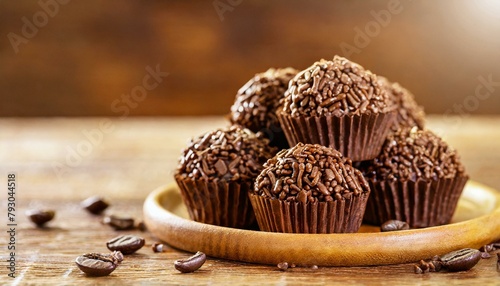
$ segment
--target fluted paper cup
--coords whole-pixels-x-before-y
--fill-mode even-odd
[[[458,176],[454,178],[427,181],[423,179],[419,179],[416,181],[376,181],[372,179],[368,180],[371,190],[371,194],[367,204],[364,221],[371,224],[380,225],[385,222],[393,219],[407,222],[411,228],[420,228],[441,225],[450,223],[458,202],[459,198],[468,179],[468,176]]]
[[[254,228],[255,224],[255,216],[248,197],[248,192],[253,186],[253,181],[249,180],[244,182],[236,182],[221,180],[208,181],[203,179],[195,180],[176,175],[175,178],[180,189],[183,200],[187,208],[190,218],[195,221],[208,224],[237,228],[248,229]]]
[[[369,192],[355,196],[351,194],[347,198],[326,202],[307,203],[297,202],[289,202],[277,199],[272,199],[250,193],[250,200],[254,209],[256,217],[260,230],[271,232],[294,233],[354,233],[358,231],[361,226]]]
[[[304,116],[295,117],[285,113],[280,110],[277,115],[290,146],[295,146],[298,142],[314,144],[319,144],[333,148],[341,152],[344,156],[356,161],[362,161],[374,159],[380,152],[383,144],[397,116],[396,110],[385,113],[378,113],[355,115],[334,116],[330,115],[326,116],[314,116],[310,117]]]

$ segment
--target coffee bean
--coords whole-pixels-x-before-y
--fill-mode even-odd
[[[395,231],[402,230],[407,230],[409,229],[409,225],[406,222],[397,220],[390,220],[388,221],[387,221],[381,225],[381,232]]]
[[[289,268],[289,264],[286,262],[281,262],[277,264],[277,267],[280,269],[278,270],[285,271]]]
[[[81,202],[81,206],[91,213],[97,215],[103,212],[109,205],[108,203],[104,201],[101,197],[97,196],[93,196],[88,198]]]
[[[196,271],[198,269],[205,263],[206,259],[206,255],[202,252],[198,251],[196,254],[184,260],[176,260],[174,263],[174,268],[183,273],[188,273]]]
[[[162,252],[164,251],[164,244],[158,243],[153,243],[151,247],[152,249],[155,253]]]
[[[459,271],[463,271],[468,270],[475,266],[481,258],[481,253],[479,250],[468,248],[463,249],[451,252],[440,257],[439,261],[441,262],[443,267],[447,270],[452,272]]]
[[[108,275],[115,270],[119,263],[123,260],[123,256],[121,252],[116,251],[110,254],[94,253],[88,253],[77,257],[75,261],[76,264],[80,270],[90,276],[104,276]]]
[[[55,215],[55,211],[49,210],[41,210],[33,209],[35,210],[30,210],[26,211],[26,214],[32,222],[36,224],[38,227],[42,227],[44,224],[53,219]]]
[[[134,219],[132,218],[128,218],[120,217],[113,215],[109,215],[111,216],[107,216],[103,219],[103,223],[109,225],[115,229],[116,230],[126,230],[133,229],[134,227]]]
[[[113,238],[106,243],[107,248],[110,250],[115,251],[119,251],[125,255],[134,253],[135,252],[144,246],[145,242],[144,238],[133,235],[124,235]]]

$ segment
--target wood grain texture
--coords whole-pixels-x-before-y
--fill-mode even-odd
[[[226,114],[237,90],[255,74],[271,67],[292,67],[303,69],[322,58],[331,58],[336,54],[347,56],[371,70],[407,87],[429,113],[443,113],[449,110],[456,113],[497,114],[500,109],[500,72],[498,48],[500,44],[498,13],[500,6],[496,0],[391,1],[387,0],[362,1],[246,0],[181,1],[177,0],[153,1],[88,0],[84,2],[74,1],[59,6],[58,12],[29,37],[23,36],[24,17],[32,23],[34,14],[43,11],[37,1],[0,1],[0,101],[0,116],[121,116],[126,103],[120,102],[120,110],[113,109],[112,105],[141,85],[148,66],[170,73],[156,88],[148,91],[144,101],[130,103],[129,112],[134,115],[193,115]],[[7,35],[11,33],[26,38],[26,43],[19,44],[17,54]],[[476,98],[476,88],[490,77],[493,85],[479,91],[481,99]],[[221,18],[213,4],[226,5]],[[389,3],[396,3],[396,13],[388,13]],[[352,52],[344,52],[342,45],[350,45]]]
[[[480,247],[500,239],[500,192],[470,181],[464,191],[464,197],[472,198],[459,201],[458,210],[468,213],[470,209],[481,209],[483,213],[465,220],[430,228],[413,229],[406,231],[380,233],[378,227],[363,225],[358,233],[308,234],[265,232],[222,227],[190,221],[181,198],[179,189],[175,183],[158,188],[146,198],[144,206],[144,221],[151,232],[174,247],[191,252],[201,251],[210,256],[239,261],[275,265],[284,261],[289,263],[324,266],[369,266],[408,263],[430,258],[436,255],[442,255],[458,249]],[[439,243],[428,243],[431,241],[439,241]],[[489,201],[483,201],[484,196]]]
[[[79,202],[90,195],[101,194],[113,203],[108,212],[127,214],[138,218],[142,217],[142,205],[146,196],[157,187],[173,181],[172,173],[181,149],[189,138],[208,130],[226,124],[221,117],[202,117],[198,118],[128,118],[124,120],[114,119],[107,124],[106,118],[40,118],[28,119],[8,118],[0,119],[0,187],[5,190],[7,172],[17,172],[19,187],[17,193],[17,280],[10,280],[4,267],[0,270],[0,284],[27,285],[166,284],[202,285],[211,284],[266,284],[270,285],[305,284],[315,285],[333,283],[347,285],[386,285],[390,283],[400,285],[441,285],[450,284],[499,285],[500,273],[495,270],[495,258],[482,261],[470,271],[458,273],[435,273],[415,275],[410,264],[374,267],[337,268],[322,267],[318,270],[301,267],[285,272],[278,271],[276,267],[211,259],[197,272],[184,275],[173,269],[173,261],[191,254],[169,248],[163,253],[153,253],[148,246],[158,240],[149,234],[136,231],[118,232],[100,224],[99,219],[81,210]],[[472,179],[500,190],[499,166],[500,158],[500,116],[485,117],[429,117],[429,127],[444,136],[450,144],[457,148]],[[75,266],[74,259],[83,252],[106,251],[105,241],[123,233],[135,233],[143,236],[148,244],[136,254],[128,257],[109,277],[95,278],[85,277]],[[24,215],[25,209],[38,207],[56,209],[56,218],[43,230],[32,226]],[[6,226],[5,192],[2,191],[0,260],[5,261],[8,255],[5,245],[7,241]],[[89,150],[85,149],[88,135],[97,130],[104,130],[101,140],[96,134]],[[70,156],[74,149],[78,156]]]

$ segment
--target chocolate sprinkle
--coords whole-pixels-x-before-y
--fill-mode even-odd
[[[285,94],[285,100],[283,112],[289,113],[293,116],[305,115],[308,116],[322,116],[327,115],[340,116],[350,114],[354,114],[388,112],[394,109],[395,105],[390,100],[385,88],[382,87],[376,75],[365,69],[359,65],[339,56],[335,56],[331,62],[323,59],[315,63],[308,68],[298,73],[291,81],[288,89]]]
[[[423,129],[425,124],[425,113],[422,107],[418,105],[415,100],[414,95],[404,88],[398,83],[392,83],[384,77],[378,76],[380,83],[386,90],[394,104],[398,106],[398,115],[395,123],[393,126],[393,130],[395,131],[401,127],[412,127],[417,126],[421,129]]]
[[[497,253],[497,263],[496,268],[499,273],[500,271],[500,253]]]
[[[306,144],[300,143],[289,149],[282,150],[265,164],[261,174],[257,177],[254,189],[255,193],[261,196],[294,202],[295,201],[303,203],[312,202],[310,203],[338,200],[351,197],[352,195],[357,196],[365,192],[369,192],[369,188],[368,184],[360,171],[352,167],[351,160],[344,158],[341,153],[331,148],[315,144]]]
[[[378,180],[408,180],[415,181],[419,178],[436,180],[439,178],[452,178],[459,174],[465,173],[464,167],[461,163],[457,152],[439,137],[430,131],[426,130],[418,130],[417,127],[401,129],[397,132],[390,134],[386,140],[379,156],[362,167],[366,176]]]
[[[223,129],[219,129],[206,133],[191,141],[186,149],[183,150],[183,154],[180,159],[180,163],[176,173],[186,178],[197,179],[221,179],[229,181],[235,181],[251,179],[256,177],[263,168],[264,163],[275,154],[276,149],[268,145],[268,140],[260,137],[249,130],[240,126],[233,126]]]
[[[281,262],[277,264],[277,268],[282,271],[286,271],[289,267],[289,264],[286,262]]]
[[[274,126],[279,126],[279,122],[276,116],[276,111],[284,98],[284,94],[288,86],[290,80],[296,75],[298,71],[289,67],[290,68],[277,69],[271,68],[265,72],[257,74],[242,87],[239,90],[236,96],[235,101],[231,108],[231,117],[230,119],[232,123],[241,125],[249,129],[254,132],[258,132],[264,129],[268,129]]]

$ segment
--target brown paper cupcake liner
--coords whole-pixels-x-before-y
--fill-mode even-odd
[[[183,178],[177,174],[175,178],[180,189],[183,200],[187,208],[190,218],[195,221],[208,224],[237,228],[248,229],[254,227],[255,220],[255,216],[248,197],[248,193],[251,189],[253,185],[253,181],[243,182],[229,182],[221,180],[208,181],[204,180],[194,180]]]
[[[356,161],[370,160],[376,157],[380,152],[385,139],[397,115],[395,110],[387,113],[379,113],[356,115],[347,115],[339,117],[335,116],[326,116],[308,117],[304,116],[294,117],[279,111],[278,116],[279,120],[290,146],[294,146],[300,142],[304,143],[319,144],[333,148],[341,152],[344,156]]]
[[[420,179],[415,182],[411,181],[394,181],[390,182],[369,180],[371,194],[367,204],[364,221],[371,224],[380,225],[388,220],[394,219],[407,222],[411,228],[420,228],[441,225],[450,223],[458,202],[458,200],[468,179],[468,176],[458,176],[454,178],[428,181]]]
[[[261,231],[289,233],[354,233],[358,231],[361,225],[369,193],[363,193],[358,196],[351,196],[350,198],[328,202],[306,203],[281,201],[283,200],[266,198],[255,194],[250,193],[249,196]]]

